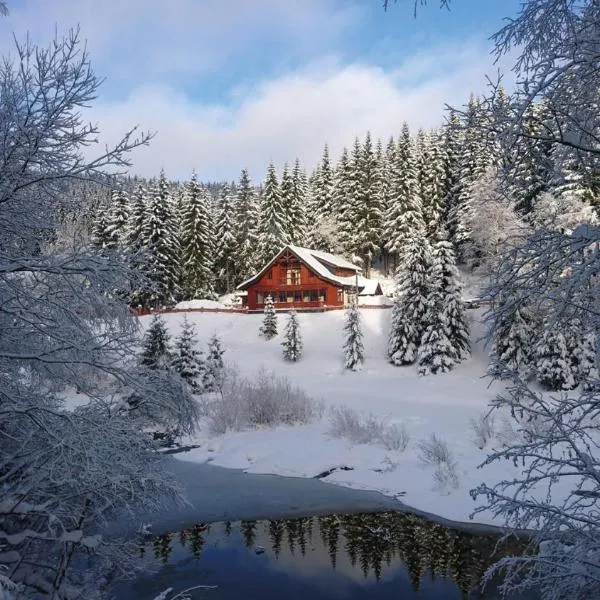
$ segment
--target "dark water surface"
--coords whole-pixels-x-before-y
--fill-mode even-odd
[[[517,553],[523,548],[523,541],[510,540],[494,553],[498,537],[451,529],[410,514],[393,512],[376,514],[346,515],[263,521],[251,521],[199,524],[175,534],[156,536],[143,549],[145,560],[160,566],[158,571],[116,587],[115,594],[119,600],[152,599],[168,586],[177,592],[196,585],[215,585],[217,589],[191,592],[192,599],[229,600],[325,600],[336,599],[359,600],[459,600],[467,598],[491,600],[500,596],[493,588],[480,593],[478,583],[484,571],[501,555]]]

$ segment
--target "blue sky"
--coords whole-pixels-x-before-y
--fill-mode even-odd
[[[56,26],[60,32],[79,24],[97,73],[106,79],[90,116],[99,123],[105,141],[116,140],[119,134],[133,125],[158,132],[150,147],[138,150],[133,157],[135,174],[154,175],[163,167],[172,178],[186,178],[194,168],[202,179],[232,179],[246,166],[256,180],[262,178],[269,159],[279,166],[298,157],[312,170],[327,140],[334,155],[369,128],[375,136],[397,135],[404,119],[414,128],[435,126],[442,121],[444,103],[463,104],[471,91],[484,91],[486,74],[495,74],[488,37],[501,26],[503,17],[516,15],[520,0],[453,0],[451,11],[440,9],[436,0],[419,9],[415,20],[412,0],[399,0],[384,13],[381,0],[51,0],[9,0],[10,15],[0,23],[0,43],[4,52],[10,47],[11,31],[21,38],[28,32],[40,44],[49,40]],[[505,69],[511,65],[506,59],[501,66]]]

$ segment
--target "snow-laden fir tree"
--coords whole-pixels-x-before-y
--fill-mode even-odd
[[[444,158],[441,147],[439,132],[433,131],[424,136],[418,159],[420,174],[418,178],[420,182],[420,196],[422,200],[424,218],[427,234],[433,244],[436,240],[436,234],[444,225],[443,220],[445,212],[444,204],[446,187],[446,174],[444,168]]]
[[[384,222],[384,237],[387,241],[387,247],[396,265],[398,255],[403,252],[406,242],[415,230],[420,230],[424,227],[421,203],[419,195],[416,165],[413,146],[408,125],[404,123],[401,136],[396,147],[395,161],[391,169],[391,178],[388,204]]]
[[[438,233],[439,241],[433,246],[430,279],[430,292],[427,300],[426,327],[420,342],[417,360],[420,374],[444,372],[451,370],[455,364],[467,358],[470,353],[469,338],[469,330],[464,307],[458,273],[455,264],[453,245],[446,239],[446,233]]]
[[[213,392],[221,389],[222,387],[225,375],[225,368],[223,358],[224,350],[221,346],[221,341],[215,333],[210,339],[208,343],[208,348],[204,368],[202,383],[203,390],[206,392]]]
[[[498,307],[498,319],[494,331],[492,349],[492,372],[500,374],[505,367],[526,376],[532,366],[533,356],[533,348],[535,344],[535,321],[531,310],[524,304],[508,304],[509,309],[503,309],[503,302]]]
[[[427,320],[428,300],[430,293],[430,281],[431,249],[423,227],[408,238],[400,259],[395,278],[396,288],[394,305],[392,309],[391,327],[388,342],[388,361],[397,366],[411,364],[416,360],[419,346],[424,332],[428,325]]]
[[[356,371],[361,369],[365,359],[363,342],[362,340],[363,336],[361,324],[361,317],[357,302],[353,302],[349,309],[346,312],[346,319],[344,327],[345,335],[344,348],[344,368],[349,370]]]
[[[304,171],[301,167],[299,159],[296,159],[292,173],[292,190],[291,201],[288,206],[288,238],[291,243],[301,246],[306,246],[308,239],[307,207],[309,198],[308,193],[308,182]]]
[[[294,194],[294,184],[291,172],[287,163],[285,163],[283,169],[280,186],[280,198],[283,215],[283,221],[284,239],[291,244],[295,234],[295,221]]]
[[[270,294],[265,298],[264,309],[264,315],[263,322],[260,328],[259,332],[261,336],[268,340],[272,339],[273,337],[277,335],[277,317],[272,296]]]
[[[194,325],[188,321],[187,316],[184,317],[180,334],[175,339],[171,363],[173,370],[181,376],[189,386],[193,393],[197,393],[201,391],[205,368],[202,351],[197,348],[197,335]]]
[[[534,352],[535,368],[537,379],[542,385],[551,390],[569,390],[575,387],[575,380],[572,363],[571,359],[568,352],[567,343],[563,333],[555,329],[547,329],[540,340],[537,344]]]
[[[108,238],[107,246],[113,248],[119,247],[122,248],[127,248],[128,244],[128,227],[130,211],[129,199],[123,188],[120,187],[112,191],[111,198],[110,209],[107,216],[108,220],[106,227],[106,234]]]
[[[144,227],[143,237],[147,245],[146,265],[144,269],[153,283],[146,302],[151,305],[160,305],[172,303],[179,295],[181,274],[181,250],[174,211],[174,201],[164,171],[161,171],[160,177],[151,190]]]
[[[91,242],[97,249],[102,250],[110,247],[109,223],[110,215],[110,206],[106,203],[101,203],[96,209],[91,234]]]
[[[288,320],[285,327],[284,340],[282,343],[283,349],[283,356],[285,360],[292,362],[298,361],[302,354],[303,347],[298,318],[296,311],[291,311],[289,314]]]
[[[256,257],[258,226],[260,216],[259,207],[255,191],[252,186],[248,172],[245,168],[241,173],[236,189],[235,214],[235,224],[234,228],[236,243],[236,274],[235,283],[237,284],[244,280],[258,268]]]
[[[346,160],[345,164],[340,164],[342,171],[338,174],[340,179],[335,185],[342,184],[336,191],[338,211],[337,219],[340,241],[346,255],[359,255],[359,234],[356,220],[362,197],[361,173],[362,163],[362,148],[359,140],[356,136],[350,156],[343,154],[341,160]]]
[[[577,353],[578,365],[578,379],[584,390],[591,391],[600,391],[600,375],[599,373],[600,359],[597,348],[597,335],[593,332],[586,332],[582,337]]]
[[[170,335],[167,328],[166,322],[160,314],[155,314],[142,340],[142,350],[140,356],[140,363],[144,366],[151,369],[165,369],[169,368],[172,358],[172,353],[170,345]]]
[[[270,260],[288,242],[286,234],[285,217],[285,211],[281,199],[281,192],[274,165],[270,163],[268,169],[262,192],[260,204],[260,219],[258,231],[258,253],[260,260],[260,264],[264,264]]]
[[[214,294],[213,255],[214,251],[212,225],[209,213],[207,197],[205,191],[198,182],[194,172],[190,180],[185,185],[180,211],[183,277],[184,298],[189,299],[212,298]]]
[[[218,216],[215,229],[215,269],[217,277],[219,291],[229,293],[234,289],[236,264],[237,246],[237,241],[235,235],[234,197],[230,189],[229,185],[225,184],[220,192],[221,204],[218,212]]]
[[[335,215],[334,182],[334,173],[330,161],[328,144],[325,144],[320,164],[317,171],[313,187],[314,214],[315,221],[322,218],[329,218]]]

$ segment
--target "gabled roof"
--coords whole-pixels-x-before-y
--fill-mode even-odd
[[[289,250],[295,255],[313,271],[324,279],[343,287],[353,287],[355,284],[355,276],[342,277],[334,275],[323,263],[324,261],[333,266],[352,270],[359,272],[360,268],[341,257],[328,253],[305,248],[293,245],[287,245],[280,250],[266,265],[262,270],[252,277],[238,285],[236,289],[245,289],[253,283],[260,279],[262,276],[283,253],[284,251]]]

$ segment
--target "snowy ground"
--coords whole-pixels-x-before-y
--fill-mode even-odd
[[[327,408],[342,404],[357,410],[389,419],[392,423],[404,423],[410,434],[410,442],[404,452],[387,450],[381,445],[354,445],[346,440],[333,438],[329,433],[329,416],[326,409],[322,421],[309,425],[228,433],[214,438],[203,430],[194,441],[202,447],[177,456],[182,460],[200,462],[211,461],[215,465],[243,469],[248,472],[312,477],[332,467],[347,466],[353,470],[333,472],[325,481],[360,489],[376,490],[397,497],[410,506],[454,520],[466,521],[475,506],[467,491],[484,481],[492,483],[511,474],[511,465],[503,464],[477,469],[487,454],[475,446],[469,422],[486,411],[488,402],[500,388],[484,377],[487,356],[479,344],[475,344],[473,357],[449,374],[421,377],[413,367],[400,368],[389,365],[384,358],[391,310],[383,309],[362,309],[365,338],[366,362],[363,372],[349,372],[342,369],[343,311],[324,313],[304,313],[299,315],[304,344],[304,355],[300,362],[289,364],[282,360],[281,335],[267,342],[257,335],[263,315],[189,313],[187,318],[195,323],[202,344],[215,332],[221,337],[228,362],[236,364],[242,374],[251,375],[263,367],[286,376],[312,396],[323,400]],[[432,433],[436,433],[447,441],[457,462],[458,488],[439,487],[433,480],[434,468],[423,466],[418,456],[418,442]],[[166,314],[165,318],[174,335],[178,332],[183,314]],[[478,311],[470,311],[474,339],[482,334]],[[478,515],[478,522],[495,523],[490,515]],[[287,316],[279,315],[281,331]],[[143,326],[148,324],[150,317],[142,317]]]

